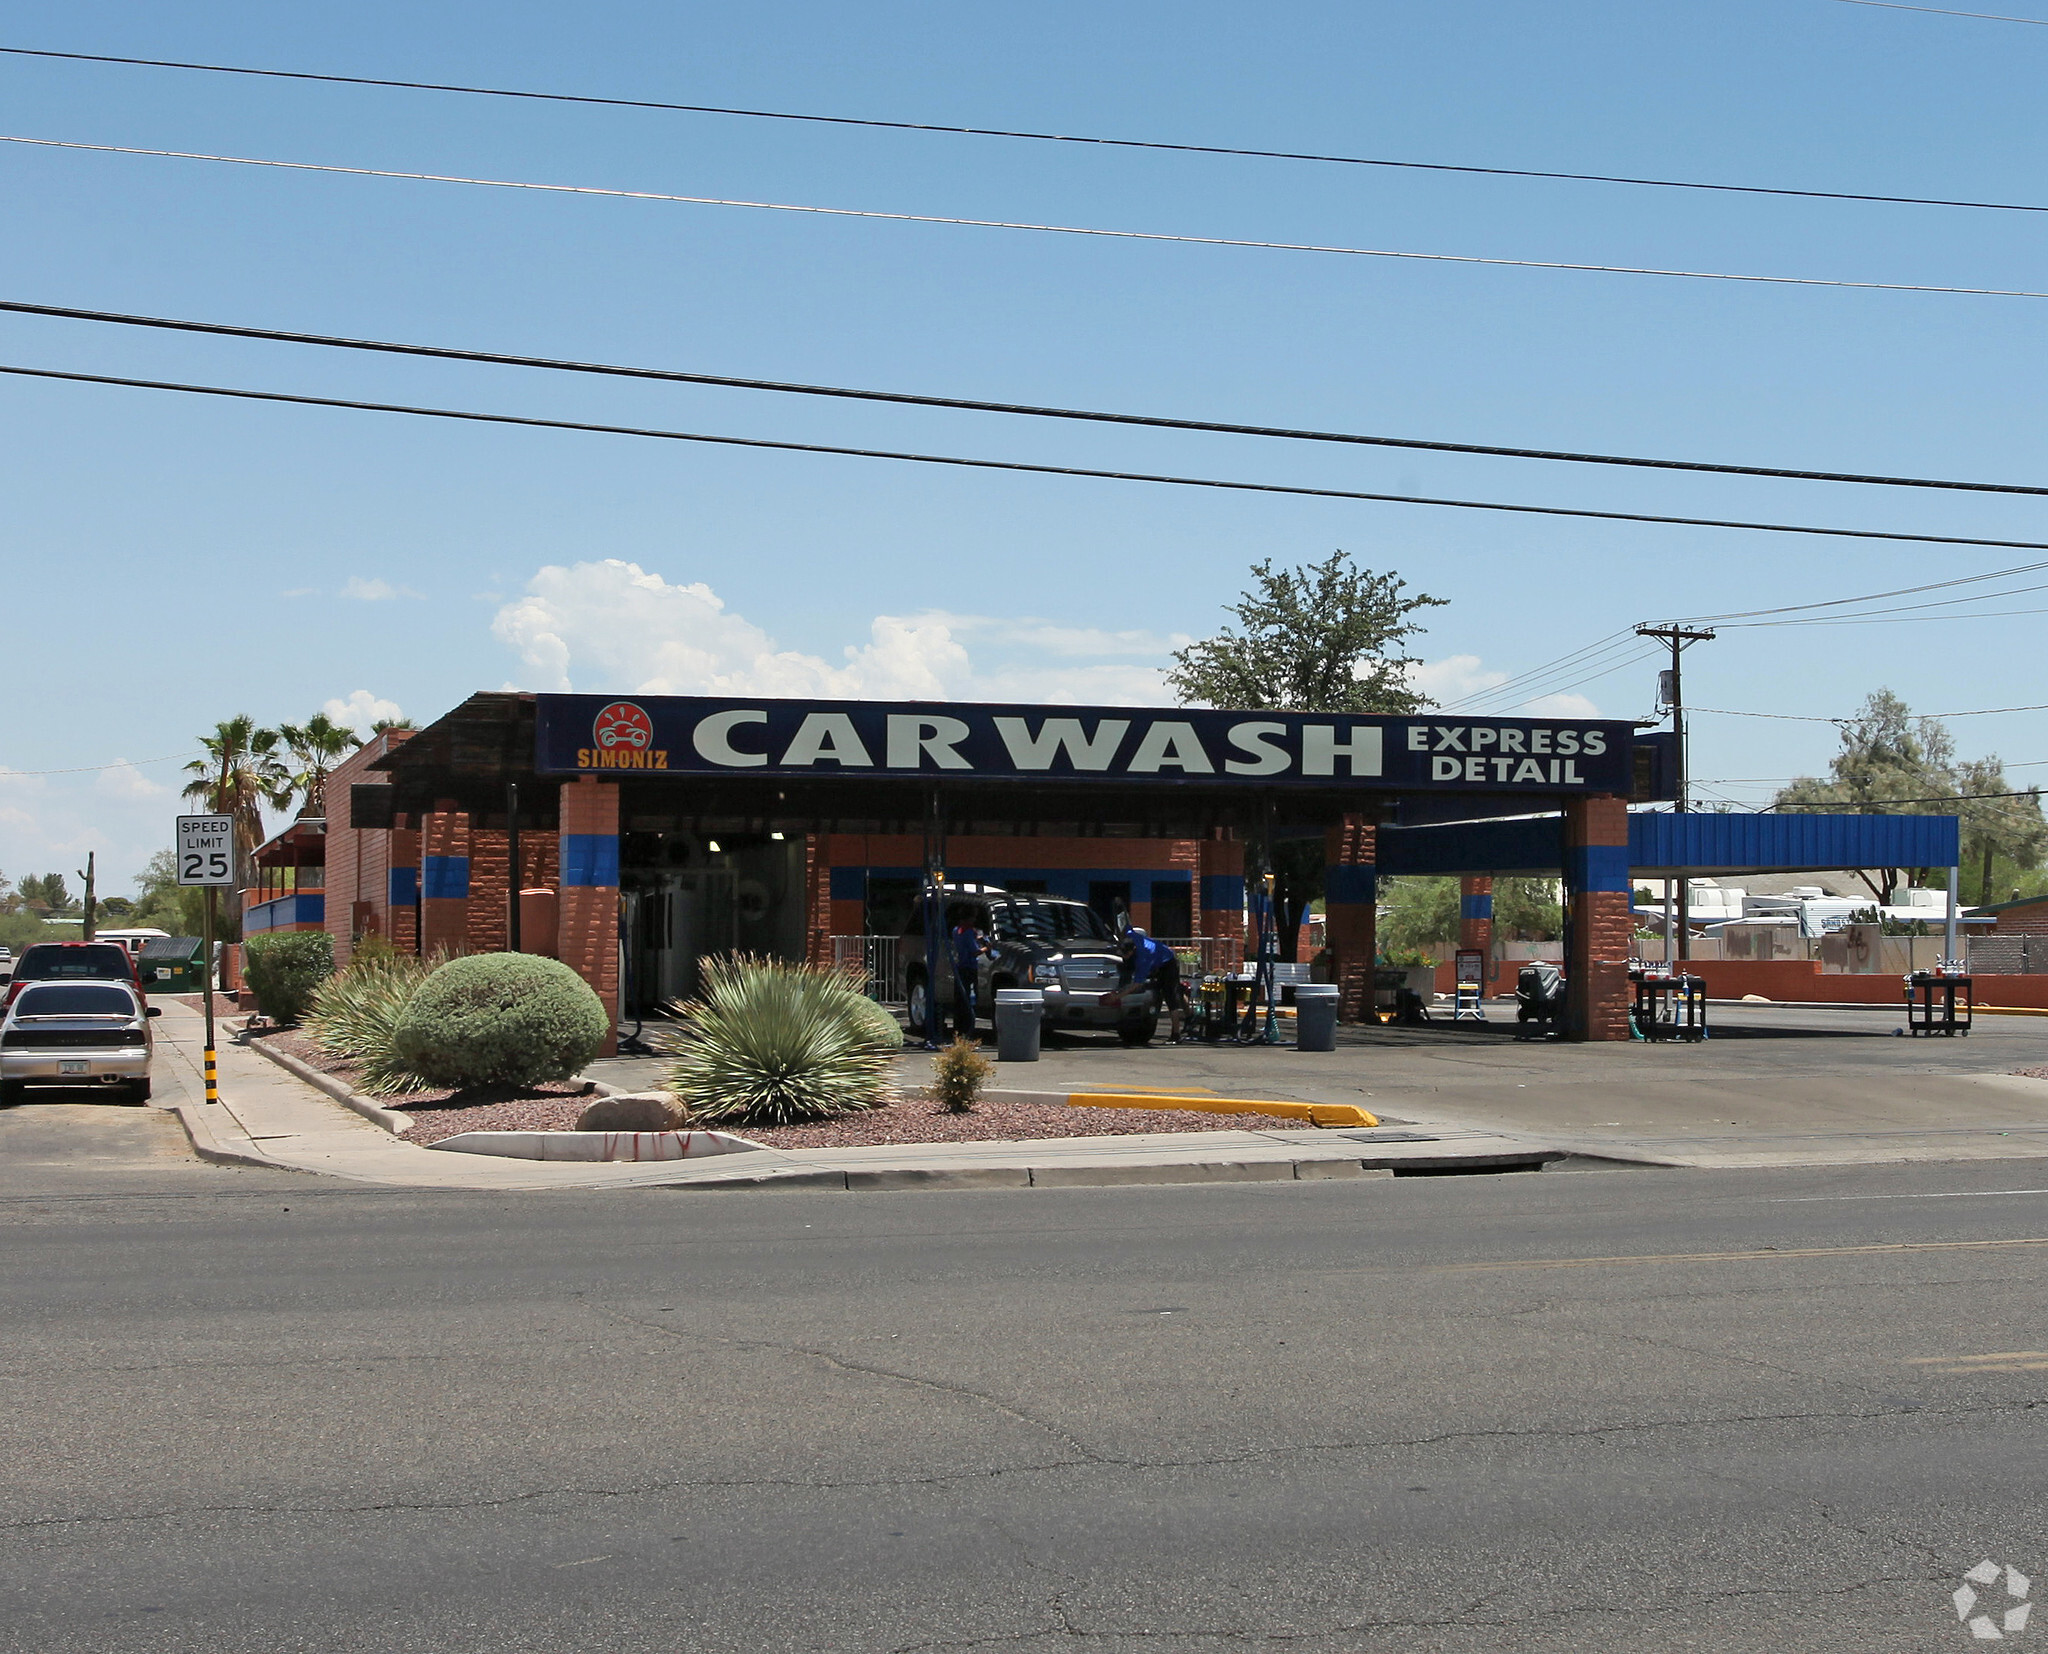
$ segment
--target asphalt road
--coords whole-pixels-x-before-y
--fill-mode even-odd
[[[2048,1580],[2042,1510],[2048,1167],[2038,1162],[1770,1172],[1590,1172],[1381,1182],[963,1194],[418,1195],[267,1173],[203,1173],[144,1155],[103,1188],[0,1158],[1,1650],[37,1654],[729,1650],[1488,1650],[1921,1650],[1972,1645],[1950,1602],[1962,1572],[1988,1557]]]

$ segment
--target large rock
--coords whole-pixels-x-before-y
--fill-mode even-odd
[[[591,1104],[578,1118],[575,1129],[585,1131],[652,1132],[683,1129],[687,1124],[687,1111],[675,1094],[664,1090],[603,1097]]]

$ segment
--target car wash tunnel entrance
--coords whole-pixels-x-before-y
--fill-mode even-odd
[[[877,997],[901,999],[906,958],[883,958],[931,877],[1071,900],[1146,929],[1217,970],[1243,968],[1260,904],[1245,875],[1264,844],[1319,837],[1325,850],[1325,963],[1347,1021],[1373,1014],[1378,879],[1403,873],[1463,876],[1462,946],[1490,947],[1492,876],[1530,873],[1562,880],[1568,1038],[1628,1039],[1634,879],[1849,867],[1954,867],[1959,857],[1954,817],[1681,814],[1628,808],[1671,797],[1672,739],[1618,721],[693,697],[483,693],[421,731],[381,735],[337,770],[328,796],[348,799],[347,824],[329,822],[325,921],[342,960],[364,934],[425,952],[521,949],[560,957],[626,1019],[695,991],[704,959],[737,952],[863,969]]]

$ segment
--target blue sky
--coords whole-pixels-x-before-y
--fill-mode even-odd
[[[168,835],[173,755],[230,712],[284,720],[349,697],[430,719],[478,687],[751,686],[1113,700],[1146,694],[1173,640],[1212,631],[1254,559],[1309,560],[1340,546],[1442,598],[1423,649],[1447,694],[1540,664],[1638,620],[1819,600],[2018,564],[2028,555],[1205,493],[246,405],[17,379],[0,382],[9,717],[0,736],[0,871],[69,870],[96,847],[118,887]],[[2036,482],[2048,301],[1846,292],[1105,241],[326,176],[0,145],[0,294],[48,302],[749,375],[1484,442]],[[1718,4],[982,5],[142,5],[10,7],[0,43],[931,121],[1854,190],[2043,201],[2040,99],[2048,30],[1805,0]],[[2048,218],[1008,143],[0,58],[0,129],[13,135],[692,194],[1514,257],[2040,289]],[[2048,540],[2048,510],[2018,499],[1639,473],[1129,431],[341,355],[0,317],[0,362],[805,440],[1381,490]],[[1833,716],[1885,683],[1926,711],[2040,701],[2036,616],[1733,632],[1688,656],[1688,697],[1705,706]],[[1827,726],[1702,716],[1693,764],[1701,778],[1788,776],[1826,762]],[[1962,750],[2048,761],[2048,714],[1964,720]],[[1651,710],[1654,662],[1557,688],[1617,717]]]

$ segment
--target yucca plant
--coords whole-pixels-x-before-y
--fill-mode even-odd
[[[894,1099],[890,1049],[901,1049],[900,1031],[891,1046],[858,983],[837,970],[769,959],[737,956],[705,962],[703,997],[677,1010],[682,1026],[665,1047],[675,1059],[670,1085],[697,1124],[766,1127],[810,1121],[882,1106]]]
[[[441,958],[423,959],[385,947],[358,946],[347,968],[319,985],[302,1030],[320,1049],[358,1065],[360,1089],[374,1095],[393,1095],[427,1088],[425,1081],[397,1056],[395,1041],[397,1023],[413,996]]]

